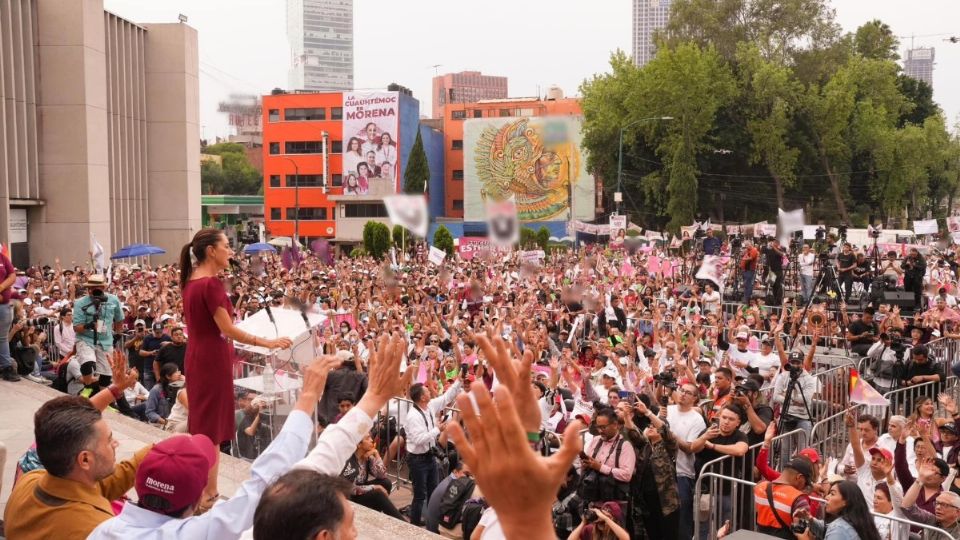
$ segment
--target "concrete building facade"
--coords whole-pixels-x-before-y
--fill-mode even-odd
[[[47,263],[58,257],[65,262],[87,260],[92,234],[108,253],[132,242],[148,242],[166,249],[168,253],[153,260],[175,260],[180,248],[200,226],[199,95],[197,32],[183,23],[138,25],[103,10],[102,0],[1,0],[0,5],[0,122],[5,127],[0,130],[0,243],[9,244],[15,264]]]
[[[935,49],[931,47],[927,48],[920,48],[908,49],[904,61],[904,73],[913,78],[924,82],[932,87],[933,85],[933,75],[935,60]]]
[[[671,0],[633,0],[633,56],[634,62],[638,67],[644,65],[655,57],[656,51],[654,40],[655,32],[665,27],[669,19],[671,4]]]
[[[451,73],[435,76],[432,85],[432,118],[437,119],[442,118],[444,108],[447,104],[466,103],[474,103],[482,100],[493,99],[502,99],[508,97],[508,77],[485,75],[477,71],[464,71],[457,73]]]
[[[326,91],[349,90],[354,89],[353,0],[287,0],[287,31],[291,54],[291,65],[289,73],[289,87],[297,90]]]

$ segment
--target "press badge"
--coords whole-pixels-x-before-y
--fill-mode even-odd
[[[104,333],[105,329],[104,321],[102,320],[98,320],[96,324],[96,330],[97,334]]]

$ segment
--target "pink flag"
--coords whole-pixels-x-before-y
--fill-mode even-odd
[[[849,395],[849,399],[851,403],[871,405],[886,406],[890,404],[889,400],[883,396],[869,384],[861,379],[856,369],[850,369]]]
[[[647,269],[649,274],[655,274],[660,272],[661,264],[660,258],[654,255],[649,257],[647,261]]]
[[[629,259],[625,259],[621,266],[620,271],[620,275],[627,277],[633,277],[635,273],[635,269],[630,262]]]

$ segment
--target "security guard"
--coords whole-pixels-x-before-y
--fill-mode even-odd
[[[804,490],[813,477],[813,468],[811,462],[805,457],[797,456],[788,463],[780,477],[772,482],[760,482],[754,487],[757,531],[777,538],[794,539],[795,537],[791,529],[796,512],[802,509],[809,509],[809,500]]]

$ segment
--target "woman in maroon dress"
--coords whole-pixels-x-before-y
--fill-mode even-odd
[[[190,399],[190,412],[188,416],[188,430],[190,434],[204,434],[217,444],[228,445],[235,435],[234,394],[232,371],[232,345],[229,340],[272,349],[291,347],[291,340],[287,338],[269,339],[254,336],[233,325],[233,309],[218,274],[228,267],[233,252],[225,235],[218,229],[202,229],[196,233],[191,242],[182,248],[180,258],[180,284],[189,341],[185,361],[185,368]],[[205,504],[217,496],[218,463],[211,470],[204,496]]]

